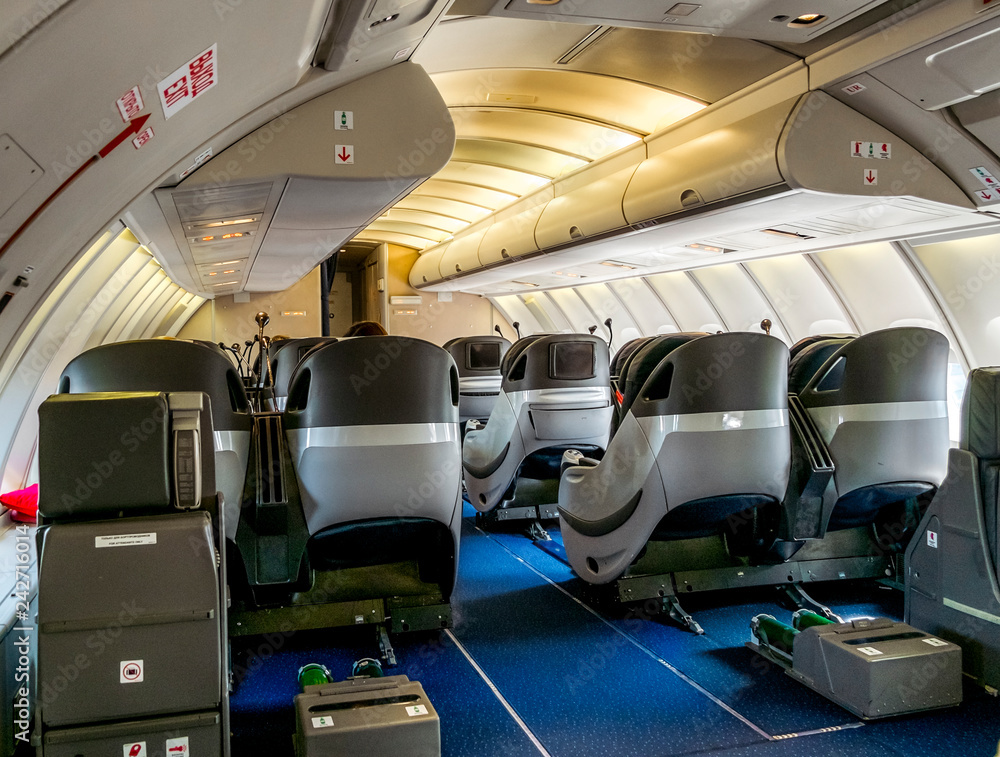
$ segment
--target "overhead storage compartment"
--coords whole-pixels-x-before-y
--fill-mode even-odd
[[[511,206],[496,213],[493,224],[485,231],[479,250],[479,260],[482,267],[488,267],[511,260],[516,260],[538,252],[539,248],[535,238],[535,230],[539,217],[553,197],[553,185],[548,185]]]
[[[409,283],[415,288],[420,288],[431,282],[441,281],[440,266],[442,257],[450,242],[446,242],[419,255],[409,273]]]
[[[518,280],[531,287],[553,285],[539,276],[560,270],[563,276],[584,275],[572,267],[606,260],[607,278],[676,268],[739,251],[744,257],[827,247],[831,240],[870,241],[890,237],[893,229],[937,231],[980,223],[971,200],[949,177],[896,135],[823,92],[791,94],[786,86],[782,98],[762,90],[711,108],[647,138],[644,144],[630,147],[554,182],[554,198],[544,206],[533,233],[540,252],[521,261],[490,258],[491,266],[451,273],[448,280],[413,283],[417,287],[490,290],[504,280]],[[491,250],[525,244],[524,232],[495,222],[488,232]],[[758,110],[753,101],[760,99],[769,104]]]
[[[541,250],[573,243],[584,238],[595,238],[627,226],[621,200],[633,175],[646,156],[646,143],[639,142],[573,173],[558,182],[555,186],[555,198],[544,208],[535,230],[535,238]]]
[[[797,97],[735,122],[721,129],[684,141],[673,139],[671,134],[650,141],[650,157],[638,166],[621,201],[628,224],[639,225],[677,213],[780,185],[782,180],[775,148]]]
[[[216,155],[178,185],[154,191],[162,218],[137,217],[142,228],[168,224],[177,248],[172,250],[163,245],[154,251],[172,279],[186,289],[212,297],[242,291],[281,291],[295,283],[396,201],[446,165],[454,148],[455,132],[448,109],[426,72],[418,65],[404,62],[360,79],[284,113]],[[136,211],[137,216],[156,210],[147,206]],[[205,268],[219,262],[219,271]]]
[[[440,278],[449,278],[459,273],[476,270],[481,267],[478,253],[480,244],[486,229],[479,227],[472,227],[470,231],[462,233],[449,242],[441,257],[440,264]]]

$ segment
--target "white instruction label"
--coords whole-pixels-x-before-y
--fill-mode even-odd
[[[427,709],[425,705],[417,705],[413,706],[408,706],[405,708],[407,713],[410,717],[421,715],[425,715],[429,714]]]
[[[123,745],[123,757],[147,757],[146,742],[144,741],[129,743]]]
[[[883,652],[873,647],[859,647],[857,650],[868,656],[873,656],[882,655]]]
[[[321,728],[330,727],[334,726],[334,721],[329,717],[312,717],[311,721],[314,728]]]
[[[921,641],[927,644],[936,647],[946,646],[948,643],[947,641],[931,637],[933,638],[926,638]]]
[[[143,533],[141,534],[126,534],[107,536],[101,536],[95,537],[95,548],[118,547],[141,545],[154,545],[158,542],[156,533]]]
[[[932,548],[938,548],[938,533],[928,530],[927,533],[927,545]]]
[[[144,680],[144,660],[120,661],[120,683],[138,683]]]
[[[166,739],[166,754],[170,757],[190,757],[189,737],[184,737],[172,738]]]

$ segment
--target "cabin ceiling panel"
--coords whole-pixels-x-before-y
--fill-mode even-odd
[[[424,211],[467,223],[471,223],[490,214],[490,209],[462,201],[431,196],[422,192],[418,189],[397,203],[395,208],[401,210],[411,210]]]
[[[423,44],[413,57],[431,73],[470,69],[557,69],[600,74],[641,83],[708,103],[714,102],[796,61],[797,57],[768,45],[750,40],[666,31],[601,27],[554,22],[544,23],[521,19],[471,17],[446,19],[430,35],[431,44]],[[563,64],[558,61],[572,51],[572,58]]]
[[[538,70],[520,68],[516,69],[482,69],[441,73],[432,77],[449,107],[489,106],[494,107],[529,107],[537,110],[600,120],[624,131],[648,133],[655,131],[662,122],[672,123],[703,108],[702,103],[651,86],[615,76],[566,70]]]
[[[536,145],[576,157],[591,160],[607,155],[638,140],[643,135],[621,131],[607,124],[567,117],[561,115],[525,109],[472,107],[451,110],[458,138],[490,139]]]
[[[453,161],[474,162],[499,166],[550,178],[554,178],[587,164],[587,160],[581,158],[567,155],[563,152],[539,146],[491,139],[458,139],[453,156]]]

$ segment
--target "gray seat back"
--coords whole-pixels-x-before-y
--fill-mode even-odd
[[[970,372],[963,402],[959,448],[969,451],[977,459],[987,545],[990,551],[995,573],[1000,574],[1000,518],[997,513],[1000,506],[1000,367],[975,368]]]
[[[401,556],[423,545],[442,554],[428,557],[438,562],[445,594],[449,591],[457,564],[461,472],[458,421],[458,371],[449,353],[424,340],[394,336],[368,336],[324,345],[308,353],[293,374],[283,418],[311,541],[310,556],[313,565],[343,566],[345,554],[370,562],[394,562],[390,550]]]
[[[467,433],[463,450],[463,463],[471,502],[482,511],[491,510],[499,503],[525,457],[545,448],[563,448],[572,444],[606,449],[612,413],[608,346],[601,338],[587,334],[555,334],[531,336],[518,341],[507,353],[501,391],[485,429]]]
[[[443,349],[447,350],[454,360],[458,369],[460,401],[459,408],[460,422],[464,423],[471,419],[487,419],[500,390],[502,361],[512,344],[503,337],[487,335],[483,336],[461,337],[450,340],[443,345]]]
[[[638,391],[603,459],[596,467],[574,466],[565,471],[559,487],[559,508],[567,554],[575,571],[591,583],[605,583],[620,577],[651,538],[673,540],[718,533],[732,514],[781,500],[788,480],[790,457],[786,383],[788,350],[779,339],[756,333],[728,333],[683,340],[660,359]]]
[[[843,342],[826,357],[798,392],[798,397],[826,443],[833,460],[836,504],[828,526],[835,529],[867,524],[884,505],[931,491],[939,485],[946,473],[948,448],[947,389],[948,340],[937,331],[916,327],[903,327],[872,332]],[[822,350],[829,342],[820,342],[799,353],[796,360],[805,360],[811,350]]]
[[[284,340],[273,345],[270,357],[271,370],[273,375],[273,389],[276,409],[280,411],[284,409],[287,396],[289,382],[296,367],[303,357],[312,349],[320,345],[337,341],[336,337],[305,337]]]

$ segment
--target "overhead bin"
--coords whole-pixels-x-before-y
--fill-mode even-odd
[[[479,261],[484,268],[510,260],[516,260],[533,253],[537,253],[539,249],[535,236],[536,223],[553,196],[553,185],[547,185],[510,207],[498,212],[493,223],[485,232],[479,250]]]
[[[357,80],[280,115],[213,157],[178,185],[154,191],[159,208],[147,205],[135,210],[140,227],[169,226],[176,246],[160,244],[154,252],[173,280],[190,291],[212,296],[240,291],[279,291],[299,280],[386,209],[444,166],[454,149],[455,132],[449,111],[429,76],[419,65],[405,62]],[[225,282],[204,279],[199,272],[199,246],[211,240],[214,256],[221,260],[249,259],[240,276],[230,275]]]
[[[759,92],[710,108],[633,146],[553,182],[554,198],[543,207],[533,233],[539,252],[522,261],[480,255],[485,263],[477,270],[448,271],[450,289],[490,286],[511,278],[529,281],[528,275],[644,251],[686,247],[703,251],[703,260],[714,254],[798,251],[811,240],[849,239],[854,243],[884,238],[895,228],[924,226],[933,231],[976,222],[973,203],[949,177],[898,136],[824,92],[799,92],[774,101],[773,92]],[[530,244],[522,232],[495,221],[488,232],[491,251]],[[421,278],[414,286],[440,288],[444,282]],[[758,111],[752,101],[758,97],[770,103]]]
[[[451,242],[445,242],[419,255],[409,273],[409,283],[415,288],[420,288],[428,283],[441,280],[440,267],[441,259]]]
[[[621,199],[636,169],[646,156],[646,144],[639,142],[568,176],[555,185],[555,196],[542,213],[535,231],[535,237],[541,250],[572,243],[584,238],[594,238],[615,230],[624,228],[627,224],[622,208]]]
[[[443,252],[440,262],[440,278],[448,278],[466,271],[476,270],[481,267],[478,253],[480,244],[486,229],[473,227],[472,230],[458,235],[451,241]]]

